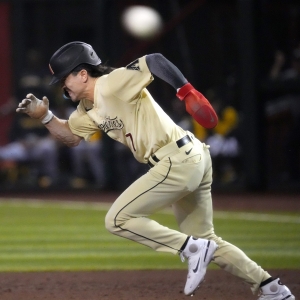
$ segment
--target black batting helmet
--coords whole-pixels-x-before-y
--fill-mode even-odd
[[[101,61],[94,50],[91,45],[78,41],[74,41],[76,42],[71,42],[63,46],[56,51],[52,56],[49,64],[49,68],[53,76],[49,86],[58,82],[64,77],[71,73],[74,68],[83,63],[88,64],[95,66],[101,64]]]

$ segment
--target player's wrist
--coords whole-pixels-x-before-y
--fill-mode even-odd
[[[181,87],[181,88],[177,90],[177,94],[176,95],[181,101],[185,99],[185,98],[189,93],[191,90],[195,89],[190,83],[186,83],[186,84]]]
[[[48,110],[47,114],[41,119],[42,124],[46,125],[47,124],[53,119],[54,115],[51,110]]]

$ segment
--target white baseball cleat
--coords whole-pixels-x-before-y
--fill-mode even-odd
[[[188,260],[188,272],[186,284],[184,290],[184,294],[188,296],[190,295],[194,295],[195,290],[199,287],[200,283],[204,280],[204,275],[205,277],[207,267],[213,257],[214,253],[218,247],[216,243],[211,240],[201,239],[197,239],[190,237],[186,246],[180,255],[182,261],[184,262],[185,258],[189,259]]]
[[[257,300],[295,300],[295,299],[294,295],[292,295],[290,290],[284,285],[281,283],[279,278],[274,279],[274,280],[267,284],[262,287],[261,286],[261,291],[260,296]]]

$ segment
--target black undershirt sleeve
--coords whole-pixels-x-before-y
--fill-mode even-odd
[[[151,73],[156,76],[173,86],[176,90],[180,88],[188,82],[179,69],[171,62],[162,55],[163,54],[157,53],[152,54],[146,55],[146,62]]]

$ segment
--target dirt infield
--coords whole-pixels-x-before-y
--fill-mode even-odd
[[[15,273],[0,273],[0,300],[97,300],[101,299],[118,300],[148,300],[152,299],[167,300],[189,299],[182,293],[186,277],[186,271],[176,270],[148,271],[123,271],[63,272]],[[265,194],[231,194],[221,195],[215,194],[214,199],[214,207],[218,210],[291,211],[300,211],[300,194],[291,195],[283,194],[279,195]],[[257,299],[252,294],[248,286],[233,276],[221,270],[208,270],[205,281],[192,299],[221,300],[244,300]],[[94,192],[89,193],[76,191],[76,193],[53,193],[47,192],[31,194],[26,193],[2,194],[1,197],[14,197],[28,199],[45,199],[81,201],[103,201],[112,202],[118,194]],[[282,281],[288,285],[297,299],[300,299],[300,269],[298,270],[268,270],[272,275],[280,277]]]
[[[300,193],[291,193],[293,194],[282,193],[213,193],[213,200],[214,210],[224,210],[239,211],[243,210],[263,212],[264,211],[291,211],[300,212]],[[1,191],[0,196],[8,198],[32,199],[51,200],[78,201],[103,202],[109,202],[111,203],[118,197],[119,193],[98,191],[96,190],[92,191],[76,190],[74,192],[66,191],[55,191],[42,190],[44,191],[27,192],[29,191],[17,192],[9,192]]]
[[[179,271],[169,270],[167,271],[124,271],[114,272],[110,271],[100,272],[58,272],[36,273],[14,273],[0,274],[0,300],[98,300],[102,299],[117,300],[174,300],[189,299],[183,293],[183,288],[186,276],[186,271]],[[248,286],[229,274],[222,271],[214,270],[208,270],[205,281],[192,299],[219,300],[249,300],[258,298],[253,296]],[[273,270],[271,273],[280,277],[284,283],[287,283],[289,287],[293,292],[297,300],[300,294],[300,271]]]
[[[0,300],[100,300],[104,299],[111,300],[173,300],[190,299],[183,294],[183,288],[186,276],[186,272],[182,271],[152,271],[86,272],[65,272],[0,274]],[[192,299],[221,300],[246,300],[257,299],[252,294],[248,286],[242,283],[234,277],[222,271],[212,270],[208,270],[205,281]],[[280,272],[273,271],[274,274],[280,275],[282,281],[288,283],[295,296],[300,294],[300,271],[286,271],[280,270]]]

